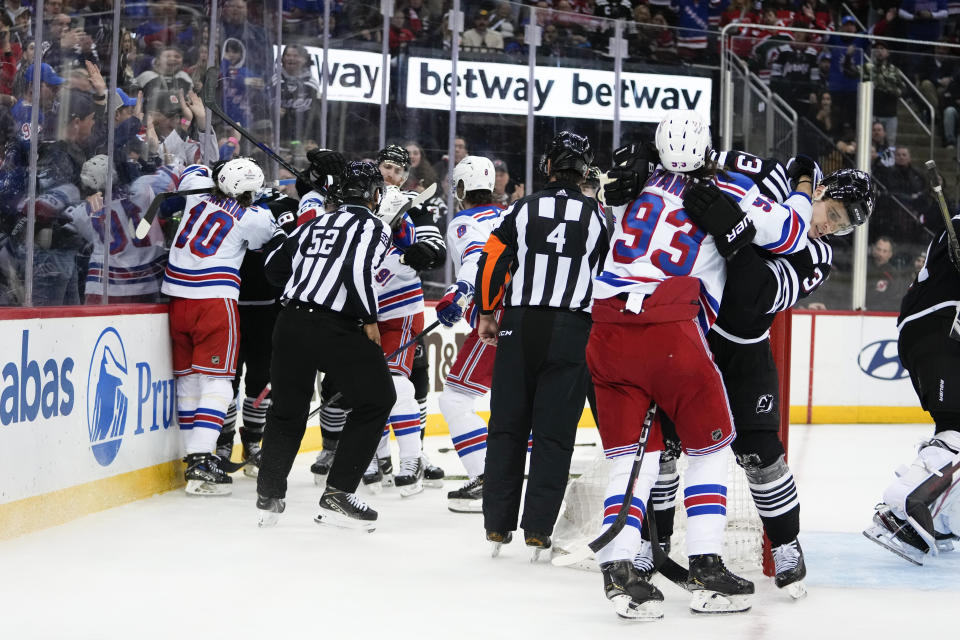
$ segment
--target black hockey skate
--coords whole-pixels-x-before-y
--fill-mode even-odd
[[[505,532],[489,530],[486,533],[486,539],[492,543],[491,556],[495,558],[499,555],[502,546],[511,542],[513,538],[513,533],[509,531]]]
[[[775,583],[778,588],[783,589],[794,599],[799,599],[807,595],[805,586],[802,581],[806,575],[806,571],[803,553],[798,541],[794,540],[785,544],[772,548],[772,554],[775,565]]]
[[[381,484],[385,488],[389,488],[395,486],[395,481],[394,470],[391,457],[384,457],[382,458],[378,458],[378,462],[382,476]]]
[[[425,470],[422,458],[418,456],[414,458],[406,458],[400,461],[400,469],[394,479],[395,485],[399,488],[401,497],[409,497],[423,492],[424,488],[423,484],[424,472]]]
[[[271,527],[277,524],[280,513],[283,513],[285,509],[285,500],[281,498],[270,498],[262,496],[258,494],[256,505],[258,510],[258,526],[262,528]]]
[[[551,535],[524,530],[524,538],[526,546],[533,549],[533,555],[530,562],[534,563],[537,562],[542,552],[551,548],[552,544]]]
[[[186,485],[185,492],[192,495],[230,495],[232,488],[232,479],[222,467],[220,458],[212,454],[206,453],[188,454],[184,459],[187,466],[185,473]]]
[[[381,493],[383,486],[382,482],[383,478],[383,474],[379,465],[376,457],[374,457],[369,464],[367,469],[362,476],[362,485],[368,490],[375,495]]]
[[[457,490],[448,492],[448,509],[453,512],[458,513],[482,513],[482,496],[484,480],[483,474],[467,482]]]
[[[873,517],[874,525],[863,531],[863,535],[872,541],[910,562],[917,565],[922,565],[926,555],[930,550],[929,546],[916,531],[911,524],[895,515],[888,505],[880,503],[876,508],[876,512]]]
[[[693,611],[703,613],[729,613],[745,611],[751,607],[750,597],[754,592],[754,584],[730,572],[724,565],[718,554],[690,555],[689,573],[690,589],[693,595],[690,606]]]
[[[603,575],[605,596],[613,603],[617,615],[622,618],[634,620],[651,620],[663,618],[663,595],[658,588],[643,579],[630,561],[620,560],[601,564],[600,569]]]
[[[254,478],[258,476],[261,459],[261,448],[259,442],[242,442],[242,459],[245,463],[243,470],[244,475]]]
[[[445,476],[444,470],[438,466],[433,465],[425,453],[422,453],[421,456],[424,467],[424,486],[432,488],[443,488],[443,480]]]
[[[329,473],[333,463],[335,455],[335,450],[323,449],[318,455],[315,462],[311,465],[310,470],[314,476],[314,481],[317,486],[325,486],[327,477]]]
[[[319,512],[314,519],[318,524],[350,529],[358,529],[370,532],[375,530],[378,514],[358,497],[357,494],[344,492],[327,486],[319,502]]]

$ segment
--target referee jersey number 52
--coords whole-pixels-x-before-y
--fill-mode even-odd
[[[596,201],[584,196],[575,185],[554,183],[548,188],[517,201],[503,216],[500,224],[492,233],[486,243],[478,264],[477,299],[481,312],[493,312],[502,299],[504,307],[537,306],[576,310],[587,310],[591,304],[593,278],[602,266],[608,247],[605,223]]]
[[[266,261],[267,278],[272,284],[284,287],[283,300],[307,303],[360,319],[365,323],[377,322],[377,302],[372,273],[381,263],[390,244],[390,237],[387,225],[364,207],[355,205],[342,205],[338,211],[323,214],[300,226],[278,246],[271,246]]]

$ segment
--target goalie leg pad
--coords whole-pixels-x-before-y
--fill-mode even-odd
[[[896,480],[884,490],[883,499],[898,518],[907,520],[930,547],[936,549],[934,514],[931,508],[936,508],[938,517],[946,506],[958,498],[954,495],[960,471],[960,431],[941,431],[932,439],[922,444],[918,456],[909,467],[898,468]]]

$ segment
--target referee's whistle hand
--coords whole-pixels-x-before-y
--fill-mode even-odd
[[[478,334],[481,341],[485,344],[492,346],[496,346],[497,344],[499,327],[493,314],[487,315],[479,315],[477,325]]]
[[[378,345],[381,345],[381,339],[377,323],[371,323],[369,324],[364,324],[363,327],[364,332],[367,337]]]

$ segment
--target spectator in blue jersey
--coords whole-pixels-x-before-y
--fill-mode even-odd
[[[183,47],[188,47],[196,37],[196,33],[192,25],[178,19],[176,0],[155,0],[149,4],[149,16],[146,22],[141,23],[136,30],[136,36],[143,44],[144,51],[151,55],[156,55],[163,46],[173,44]]]
[[[38,125],[42,138],[46,135],[44,131],[44,120],[52,116],[60,85],[65,82],[64,78],[60,77],[48,63],[42,63],[40,77],[41,82],[40,101],[40,112],[38,116]],[[29,145],[31,134],[29,127],[32,107],[32,88],[34,65],[29,65],[24,74],[24,86],[20,98],[11,109],[11,113],[16,123],[19,141]]]
[[[703,62],[707,51],[707,32],[709,28],[709,22],[710,0],[678,0],[678,14],[677,51],[682,60],[689,62]]]
[[[855,17],[847,16],[842,19],[839,33],[831,37],[828,44],[831,50],[831,64],[828,85],[833,101],[834,107],[840,114],[855,114],[857,94],[861,77],[861,68],[865,60],[864,45],[865,41],[860,38],[845,37],[844,34],[860,32]]]

